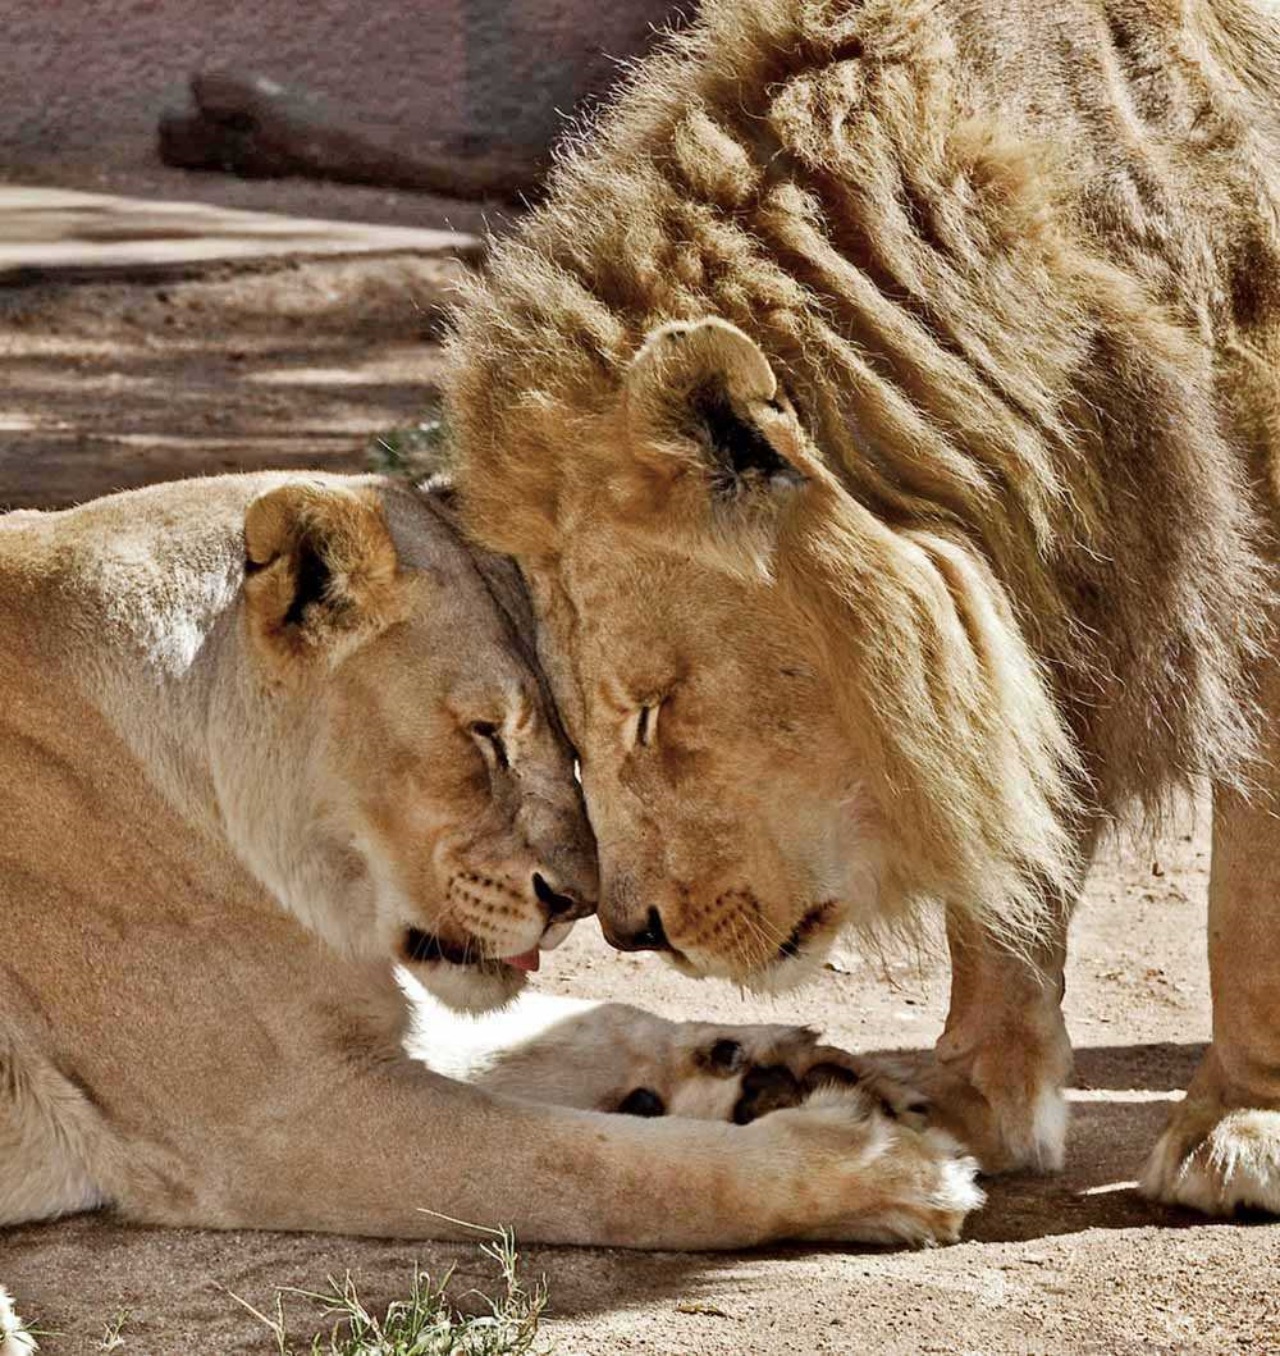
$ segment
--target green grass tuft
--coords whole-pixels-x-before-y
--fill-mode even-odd
[[[399,476],[417,482],[428,478],[446,469],[448,457],[447,430],[439,412],[429,412],[417,425],[387,430],[373,439],[368,452],[368,462],[370,469],[385,475]]]
[[[409,1297],[392,1302],[381,1317],[368,1311],[349,1273],[341,1283],[330,1277],[327,1291],[315,1292],[285,1287],[277,1291],[275,1317],[266,1316],[238,1296],[232,1296],[270,1330],[279,1356],[544,1356],[548,1349],[538,1342],[539,1327],[547,1297],[543,1282],[527,1287],[519,1274],[519,1256],[511,1230],[493,1230],[494,1241],[479,1245],[483,1253],[497,1264],[504,1292],[495,1298],[471,1289],[463,1296],[477,1298],[482,1313],[463,1313],[448,1295],[452,1269],[437,1284],[425,1273],[415,1270]],[[314,1336],[309,1347],[298,1349],[289,1333],[283,1309],[286,1295],[323,1305],[325,1314],[336,1320],[328,1333]]]
[[[125,1326],[132,1316],[130,1311],[122,1309],[117,1311],[113,1318],[104,1325],[103,1335],[98,1350],[103,1353],[110,1353],[126,1349],[126,1343],[122,1333]]]

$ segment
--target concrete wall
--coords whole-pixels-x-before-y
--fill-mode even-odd
[[[463,147],[493,144],[538,148],[552,140],[579,99],[606,86],[617,74],[613,58],[636,55],[652,41],[652,27],[676,17],[672,0],[254,0],[0,0],[0,173],[16,178],[23,164],[46,164],[60,156],[79,163],[133,161],[151,155],[159,112],[179,99],[189,73],[209,64],[243,67],[321,94],[366,124],[391,128],[404,137]]]

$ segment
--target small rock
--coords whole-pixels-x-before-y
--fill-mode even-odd
[[[714,1304],[706,1301],[686,1300],[678,1300],[675,1306],[676,1312],[683,1314],[696,1315],[724,1318],[732,1318],[731,1314]]]

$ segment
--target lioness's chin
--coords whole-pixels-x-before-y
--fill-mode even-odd
[[[501,961],[459,964],[441,960],[409,966],[412,976],[435,998],[454,1011],[476,1014],[498,1009],[513,1001],[526,984],[526,975],[521,971]]]

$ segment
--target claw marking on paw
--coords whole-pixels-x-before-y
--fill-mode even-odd
[[[726,1077],[739,1073],[746,1064],[746,1053],[740,1042],[726,1037],[715,1041],[708,1051],[700,1057],[698,1062],[709,1071],[719,1076]]]
[[[771,1112],[798,1106],[804,1097],[802,1086],[790,1069],[782,1065],[753,1066],[743,1078],[740,1095],[733,1111],[734,1124],[745,1125]]]
[[[661,1097],[649,1088],[638,1088],[629,1093],[617,1107],[617,1113],[648,1118],[660,1117],[666,1114],[666,1107]]]
[[[845,1066],[828,1061],[824,1061],[812,1066],[805,1074],[802,1080],[802,1088],[806,1094],[816,1091],[819,1087],[827,1085],[844,1086],[855,1086],[860,1080],[859,1075],[853,1070]]]

